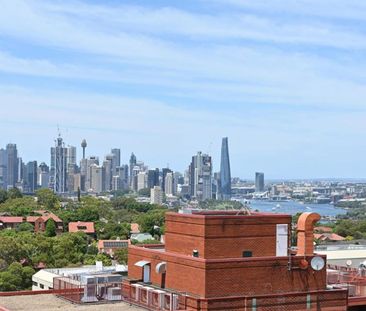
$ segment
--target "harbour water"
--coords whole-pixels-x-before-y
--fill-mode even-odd
[[[258,210],[262,212],[282,213],[294,215],[297,213],[310,212],[314,212],[318,213],[322,216],[328,216],[333,217],[337,215],[345,214],[348,212],[341,208],[336,207],[330,204],[310,204],[306,203],[302,204],[296,201],[276,202],[267,201],[259,200],[250,200],[247,205],[250,206],[253,211]]]

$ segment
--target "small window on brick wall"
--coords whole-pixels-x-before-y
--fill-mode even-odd
[[[243,257],[252,257],[252,251],[246,250],[247,251],[243,251]]]

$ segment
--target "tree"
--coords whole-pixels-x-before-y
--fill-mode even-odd
[[[16,230],[19,232],[25,231],[26,232],[34,232],[34,227],[31,223],[25,222],[22,223],[18,226]]]
[[[128,248],[122,248],[114,251],[114,255],[113,256],[116,261],[120,264],[127,265],[128,261]]]
[[[56,225],[53,219],[48,219],[47,223],[46,224],[45,235],[48,237],[52,237],[56,236]]]
[[[18,188],[14,187],[9,190],[8,191],[8,198],[13,199],[20,198],[24,197],[23,196],[21,192]]]
[[[112,261],[110,257],[106,254],[102,253],[103,254],[91,255],[87,255],[84,261],[84,264],[87,265],[95,265],[96,263],[96,261],[102,261],[104,267],[105,266],[110,266],[112,265]]]
[[[2,189],[0,189],[0,204],[4,203],[8,198],[8,192],[6,190]]]
[[[140,215],[137,220],[138,225],[139,223],[140,231],[142,232],[149,233],[153,236],[157,233],[158,233],[155,228],[156,226],[160,228],[164,226],[165,220],[165,216],[166,210],[164,209],[156,209],[144,214]]]
[[[50,210],[51,210],[55,209],[59,207],[59,200],[52,190],[45,188],[41,188],[43,189],[39,189],[36,191],[36,195],[38,204],[39,205],[43,208]]]

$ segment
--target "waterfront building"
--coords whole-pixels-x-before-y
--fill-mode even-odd
[[[220,174],[219,181],[217,187],[219,187],[219,192],[222,200],[230,200],[231,198],[231,175],[230,162],[229,155],[228,138],[226,137],[222,139],[221,156]]]
[[[264,190],[264,173],[256,172],[255,175],[255,191],[258,192],[263,192]]]

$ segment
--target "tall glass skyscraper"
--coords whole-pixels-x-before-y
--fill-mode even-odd
[[[231,178],[230,161],[229,157],[228,138],[226,137],[222,139],[221,157],[220,176],[220,187],[221,191],[220,191],[222,199],[225,200],[230,200],[231,198]]]

